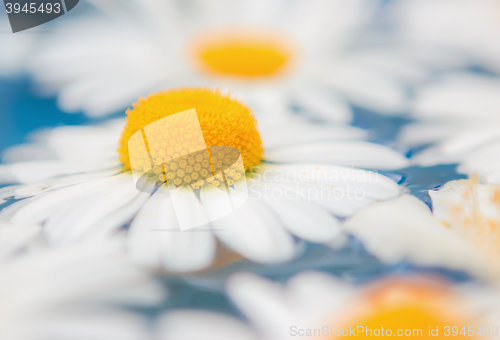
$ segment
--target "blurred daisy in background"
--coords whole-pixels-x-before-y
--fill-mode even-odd
[[[424,203],[412,196],[405,195],[393,200],[376,204],[362,210],[344,222],[343,227],[344,231],[357,237],[364,245],[368,251],[387,263],[396,264],[405,260],[423,267],[437,267],[465,271],[481,279],[498,281],[500,277],[499,229],[500,223],[500,186],[492,184],[479,184],[476,179],[449,182],[437,191],[429,191],[433,209],[432,213]]]
[[[17,147],[6,155],[13,163],[0,166],[1,181],[21,184],[0,189],[1,199],[19,200],[0,211],[0,218],[16,222],[43,224],[43,233],[49,243],[61,245],[86,240],[95,240],[126,232],[130,254],[139,262],[178,272],[190,272],[208,267],[217,255],[218,240],[233,251],[253,261],[268,263],[284,261],[293,257],[297,249],[293,235],[305,240],[330,244],[342,239],[336,216],[344,217],[373,202],[399,196],[401,189],[394,181],[378,173],[357,168],[378,169],[393,169],[407,166],[407,159],[388,147],[355,139],[363,135],[360,130],[352,127],[336,130],[327,125],[319,127],[309,123],[292,121],[282,127],[277,125],[270,130],[262,129],[262,138],[256,127],[256,121],[248,107],[220,92],[197,88],[185,88],[157,93],[141,100],[128,113],[127,122],[113,121],[97,126],[62,127],[41,134],[34,143]],[[151,228],[179,229],[173,213],[173,206],[167,190],[155,190],[155,186],[147,186],[139,192],[131,178],[128,141],[132,135],[158,119],[195,107],[206,146],[221,145],[237,148],[243,157],[251,192],[259,194],[229,216],[211,223],[209,229],[196,232],[152,232]],[[143,159],[144,166],[159,176],[173,176],[183,182],[198,190],[200,197],[187,190],[182,200],[182,217],[195,219],[201,203],[216,208],[222,192],[218,190],[206,190],[194,184],[210,182],[206,174],[196,167],[197,157],[176,163],[163,170],[156,162],[168,164],[166,158],[186,153],[183,142],[169,130],[156,131],[150,149],[155,164],[151,166]],[[281,192],[288,189],[295,199],[277,199],[261,191],[272,187]],[[301,196],[304,190],[313,190],[315,195]],[[133,219],[128,232],[121,228]],[[36,161],[31,160],[34,155],[45,155]],[[263,150],[261,139],[271,148]],[[186,131],[179,136],[188,138]],[[167,146],[173,141],[180,145]],[[286,135],[291,131],[298,131],[293,135]],[[336,134],[341,140],[332,139]]]
[[[494,183],[500,183],[500,159],[497,157],[500,151],[500,81],[497,77],[461,72],[457,72],[442,76],[437,80],[417,89],[411,112],[416,121],[404,127],[399,136],[399,142],[412,147],[428,146],[411,158],[413,163],[426,166],[447,163],[460,163],[459,172],[471,175],[477,174],[486,181]]]
[[[252,274],[242,273],[232,276],[228,283],[228,295],[250,323],[250,327],[240,321],[215,313],[196,311],[174,311],[166,315],[159,321],[158,332],[162,335],[161,339],[182,338],[189,335],[193,338],[204,337],[216,339],[300,339],[342,336],[354,336],[380,336],[395,336],[398,331],[414,332],[410,336],[428,336],[429,328],[434,329],[438,326],[440,336],[447,334],[457,336],[464,326],[469,335],[473,328],[474,335],[478,332],[487,337],[498,335],[498,317],[500,311],[497,304],[500,296],[497,290],[474,286],[456,287],[435,278],[404,277],[387,278],[357,287],[345,283],[329,275],[313,272],[305,272],[292,277],[284,286]],[[199,327],[192,327],[191,320],[196,320]],[[226,329],[224,326],[226,322],[231,326]]]
[[[108,243],[80,245],[48,250],[44,247],[17,255],[7,261],[4,257],[0,263],[0,296],[3,306],[0,315],[0,337],[4,339],[24,340],[73,338],[77,335],[82,338],[101,340],[111,339],[138,340],[147,338],[147,320],[141,315],[124,308],[128,306],[144,307],[156,305],[164,299],[164,290],[154,281],[149,273],[131,263],[123,251],[123,243]],[[25,225],[12,225],[3,223],[0,227],[2,231],[7,228],[24,229],[29,227]],[[3,231],[0,236],[5,241]]]
[[[365,29],[379,5],[379,1],[368,0],[260,1],[147,1],[90,1],[96,10],[84,16],[63,22],[54,29],[59,33],[48,38],[43,46],[33,55],[31,69],[42,90],[51,93],[57,92],[60,106],[63,110],[72,112],[82,110],[90,116],[101,116],[121,110],[138,97],[161,89],[182,86],[217,86],[224,90],[229,90],[251,107],[264,125],[264,118],[276,119],[296,107],[330,121],[348,122],[353,118],[348,102],[386,114],[402,113],[407,106],[407,98],[404,80],[421,78],[428,75],[418,63],[403,60],[395,49],[385,50],[379,47],[364,46],[358,37],[359,32]]]

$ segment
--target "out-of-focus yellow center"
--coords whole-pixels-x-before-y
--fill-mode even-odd
[[[354,317],[350,318],[349,322],[339,329],[353,328],[357,330],[355,338],[364,338],[395,337],[409,339],[447,339],[451,337],[465,337],[460,332],[464,326],[468,326],[456,310],[457,306],[453,302],[447,291],[436,287],[416,284],[407,284],[395,283],[384,286],[377,290],[361,304]],[[473,335],[466,338],[475,339]],[[475,322],[470,324],[476,326]]]
[[[256,128],[256,121],[250,109],[241,103],[217,91],[200,88],[183,88],[174,90],[164,91],[142,98],[127,111],[127,122],[122,132],[119,149],[120,159],[126,169],[154,173],[160,181],[170,180],[176,185],[190,185],[195,189],[208,182],[217,187],[222,180],[220,172],[214,178],[210,160],[214,162],[213,166],[217,169],[223,168],[223,164],[233,164],[241,154],[242,161],[241,170],[246,170],[260,163],[263,151],[260,135]],[[151,124],[164,118],[194,108],[199,122],[193,121],[181,121],[176,123],[173,129],[161,124]],[[241,173],[229,169],[226,174],[229,185],[242,177]],[[141,148],[142,136],[135,132],[147,130],[147,149]],[[210,146],[220,146],[216,155],[210,155]],[[197,135],[195,130],[201,128],[203,136]],[[203,138],[206,147],[203,151]],[[131,139],[135,135],[140,137]]]
[[[267,77],[277,75],[283,72],[290,62],[293,54],[291,48],[279,38],[273,36],[260,34],[243,34],[235,33],[230,35],[225,34],[221,35],[213,35],[203,39],[196,43],[194,50],[195,57],[202,70],[208,73],[217,75],[248,78],[252,78]]]

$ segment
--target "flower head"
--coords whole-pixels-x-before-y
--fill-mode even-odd
[[[242,178],[242,172],[260,163],[263,151],[260,135],[256,127],[256,121],[250,109],[246,106],[217,91],[199,88],[183,88],[181,89],[159,92],[139,101],[132,109],[127,111],[127,123],[123,130],[119,146],[120,159],[126,169],[151,173],[162,181],[170,180],[177,186],[182,184],[191,185],[196,188],[208,181],[216,184],[223,180],[222,175],[216,172],[217,178],[213,179],[214,170],[226,169],[238,161],[241,153],[242,162],[236,170],[232,169],[226,174],[231,182]],[[197,116],[176,114],[194,108]],[[214,155],[210,155],[211,147],[216,147]]]

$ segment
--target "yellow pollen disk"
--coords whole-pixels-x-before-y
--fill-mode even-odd
[[[350,322],[338,328],[342,329],[351,327],[356,329],[360,325],[364,330],[357,334],[356,338],[376,338],[383,336],[403,337],[407,339],[446,339],[451,337],[474,338],[474,336],[464,336],[459,333],[463,326],[476,325],[476,323],[465,322],[464,315],[459,312],[460,308],[459,300],[455,298],[443,287],[419,283],[395,282],[381,286],[359,302],[354,318],[351,312]],[[434,332],[433,336],[429,336],[429,329],[439,329],[438,333]],[[450,326],[449,336],[445,336],[446,331],[445,326]],[[450,329],[456,325],[456,329]],[[456,330],[455,334],[451,333]]]
[[[225,34],[213,35],[201,40],[195,45],[194,52],[195,59],[203,71],[207,73],[212,74],[245,78],[256,78],[274,76],[283,72],[289,64],[292,58],[293,53],[289,45],[284,43],[282,39],[270,35],[258,34],[236,33],[229,35]]]
[[[119,145],[120,160],[127,171],[131,169],[131,157],[135,158],[132,163],[135,171],[153,172],[160,181],[170,180],[176,185],[190,185],[195,189],[200,187],[206,182],[218,184],[223,180],[221,173],[216,174],[214,182],[210,160],[212,158],[214,169],[222,169],[234,163],[241,156],[243,164],[235,164],[244,171],[260,163],[262,157],[263,149],[260,135],[256,127],[256,121],[250,109],[241,103],[217,91],[201,88],[182,88],[174,90],[162,91],[140,99],[127,112],[127,122],[122,132]],[[197,121],[176,122],[175,128],[168,128],[163,125],[148,125],[169,116],[195,108],[203,137],[196,135]],[[136,142],[133,138],[131,146],[142,143],[142,135],[135,132],[147,130],[147,152],[138,148],[129,152],[129,140],[134,136],[141,136]],[[229,183],[242,177],[241,173],[229,170],[226,177]],[[210,155],[210,146],[218,146],[216,154]],[[207,149],[203,150],[203,139]]]

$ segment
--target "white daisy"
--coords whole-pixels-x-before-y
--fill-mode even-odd
[[[406,260],[421,266],[443,267],[458,270],[464,270],[481,278],[498,280],[500,269],[500,255],[498,246],[500,219],[500,186],[491,184],[479,184],[474,180],[451,181],[438,191],[429,191],[433,207],[433,214],[425,204],[414,197],[405,195],[397,199],[373,205],[359,212],[346,220],[343,226],[345,231],[354,235],[362,241],[367,250],[385,262],[393,264]]]
[[[405,167],[407,159],[387,147],[350,138],[360,138],[364,133],[352,127],[317,126],[303,121],[289,120],[285,124],[262,130],[262,140],[271,147],[262,155],[261,137],[255,126],[255,121],[248,108],[227,96],[209,90],[189,88],[162,92],[140,100],[128,114],[127,122],[122,132],[119,154],[115,152],[119,138],[118,121],[96,127],[63,127],[42,134],[34,144],[19,147],[5,156],[16,163],[1,165],[0,176],[5,181],[24,183],[2,189],[0,198],[14,197],[21,200],[6,207],[0,213],[0,218],[20,223],[27,222],[43,224],[43,232],[49,243],[60,244],[104,238],[117,233],[127,233],[129,252],[138,262],[182,272],[204,269],[211,264],[216,255],[219,243],[251,260],[268,263],[289,260],[297,250],[293,235],[312,242],[335,243],[341,238],[337,216],[344,217],[373,202],[398,196],[401,189],[394,181],[378,173],[354,168],[384,169]],[[206,146],[221,145],[238,148],[243,158],[245,168],[255,170],[247,173],[247,181],[238,180],[235,173],[227,178],[232,197],[248,185],[249,200],[230,215],[213,221],[200,230],[179,233],[179,220],[193,221],[207,214],[218,217],[228,198],[226,191],[215,188],[222,182],[196,168],[199,156],[193,157],[193,164],[176,160],[175,151],[191,162],[176,136],[175,149],[166,146],[174,139],[174,129],[157,130],[150,136],[149,124],[161,118],[195,107]],[[154,186],[147,186],[140,191],[135,187],[131,174],[119,166],[118,156],[127,170],[132,160],[160,179],[170,178],[176,186],[183,182],[191,184],[180,191],[168,191],[164,184],[156,192]],[[152,159],[128,152],[129,139],[137,131],[147,129]],[[45,156],[43,160],[31,160],[36,154]],[[184,196],[172,200],[169,196],[180,193]],[[128,231],[121,228],[133,219]],[[341,140],[331,139],[337,133]],[[323,165],[312,166],[313,161]],[[259,163],[264,160],[276,163]],[[154,229],[170,229],[158,232]]]
[[[228,292],[231,299],[241,311],[250,324],[251,328],[240,321],[215,313],[195,311],[175,311],[165,315],[159,322],[158,331],[160,339],[181,338],[198,338],[202,335],[208,339],[264,339],[280,340],[285,339],[315,339],[348,336],[369,337],[378,336],[428,336],[431,328],[434,336],[438,327],[438,336],[457,336],[465,325],[465,333],[493,337],[498,334],[498,317],[499,313],[498,302],[500,295],[497,290],[474,286],[466,287],[454,287],[437,280],[418,278],[390,278],[358,287],[352,286],[328,275],[312,272],[305,272],[295,276],[284,285],[278,284],[252,274],[243,273],[234,275],[228,282]],[[196,321],[196,327],[188,323],[191,318]],[[224,329],[226,323],[231,326]]]
[[[393,114],[402,112],[408,103],[402,80],[424,78],[428,72],[416,61],[405,61],[404,53],[395,48],[387,50],[363,46],[355,38],[360,30],[364,28],[377,7],[379,1],[367,0],[324,0],[285,2],[279,0],[267,1],[233,0],[180,2],[170,1],[120,1],[90,1],[98,11],[62,24],[56,28],[58,34],[48,39],[45,47],[35,54],[31,69],[43,91],[58,92],[60,106],[68,112],[82,110],[93,117],[108,114],[124,108],[139,96],[161,89],[187,85],[216,86],[232,92],[251,106],[257,116],[274,117],[289,111],[293,104],[320,117],[345,122],[351,120],[351,110],[346,100],[371,109]]]
[[[455,53],[459,53],[467,58],[470,62],[477,63],[496,71],[500,71],[500,46],[499,42],[500,22],[498,15],[500,5],[497,0],[395,0],[393,4],[393,18],[396,22],[401,38],[409,43],[420,43],[422,49],[435,48],[442,48]]]
[[[144,339],[147,334],[146,321],[143,317],[124,309],[120,305],[148,306],[160,302],[164,295],[159,285],[152,281],[148,273],[130,262],[123,252],[123,244],[113,243],[98,243],[53,249],[31,249],[31,253],[20,254],[18,250],[7,262],[3,257],[0,262],[0,296],[2,300],[2,308],[0,312],[0,338],[5,339],[21,340],[36,339],[111,339]],[[14,241],[13,230],[17,229],[18,236],[23,234],[22,228],[32,232],[32,227],[23,225],[11,225],[3,223],[1,227],[0,239],[5,242],[5,229],[11,229],[10,239]]]
[[[412,146],[431,144],[431,146],[415,155],[412,159],[414,163],[425,165],[432,165],[446,163],[460,163],[459,172],[470,174],[478,174],[483,179],[489,182],[500,182],[500,164],[497,156],[500,149],[500,115],[498,115],[500,84],[500,80],[493,77],[483,76],[464,73],[455,73],[446,76],[434,83],[424,86],[417,91],[412,114],[418,121],[409,125],[403,129],[399,139],[402,143]]]

